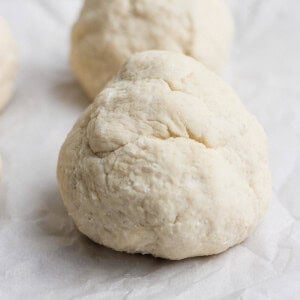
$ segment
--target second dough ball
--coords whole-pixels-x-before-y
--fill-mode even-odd
[[[0,111],[5,105],[11,96],[17,71],[17,52],[16,45],[11,33],[5,20],[0,16]]]
[[[200,61],[215,72],[219,72],[227,58],[233,31],[233,22],[223,0],[128,0],[86,0],[80,15],[79,19],[73,27],[71,51],[71,65],[76,76],[84,89],[92,99],[97,95],[130,55],[136,52],[155,49],[160,50],[168,50],[182,53],[191,56]]]

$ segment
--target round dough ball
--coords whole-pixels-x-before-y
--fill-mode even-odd
[[[149,50],[166,50],[178,52],[191,56],[200,61],[213,70],[219,72],[227,58],[232,39],[233,27],[232,19],[223,0],[128,0],[86,0],[77,23],[73,27],[70,59],[73,71],[84,89],[93,100],[105,85],[120,68],[127,58],[134,53]]]
[[[80,118],[68,136],[61,150],[58,163],[58,181],[64,204],[80,231],[96,242],[120,251],[137,252],[175,260],[195,256],[217,254],[246,239],[261,219],[268,206],[271,187],[265,136],[264,132],[254,116],[247,112],[234,92],[216,75],[194,59],[174,52],[158,51],[148,51],[133,55]]]
[[[0,15],[0,111],[2,107],[3,108],[10,98],[12,93],[17,71],[17,54],[16,45],[7,24],[4,19]]]

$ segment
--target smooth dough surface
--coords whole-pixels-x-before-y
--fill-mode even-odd
[[[0,15],[0,110],[3,108],[10,98],[12,93],[17,71],[17,54],[16,45],[7,24],[5,20]]]
[[[160,257],[176,260],[194,256],[217,254],[246,239],[257,225],[267,209],[270,197],[271,185],[264,131],[254,116],[247,112],[234,92],[216,75],[194,59],[174,52],[158,51],[146,51],[132,56],[76,123],[61,149],[58,164],[58,181],[64,204],[80,231],[96,242],[120,251],[147,253]]]
[[[219,72],[227,59],[233,33],[233,23],[229,11],[222,0],[99,0],[86,0],[78,20],[75,24],[72,31],[70,61],[75,75],[88,95],[93,100],[131,54],[142,51],[151,50],[166,50],[178,52],[191,56],[200,61],[213,70]]]

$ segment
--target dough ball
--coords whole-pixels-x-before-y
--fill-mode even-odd
[[[149,50],[166,50],[178,52],[194,57],[216,72],[220,71],[227,58],[232,39],[233,25],[232,19],[223,0],[109,0],[86,0],[79,18],[72,31],[71,59],[71,65],[77,78],[86,92],[93,100],[105,85],[120,68],[127,58],[134,53]]]
[[[4,19],[0,15],[0,110],[3,108],[10,98],[12,93],[17,71],[17,54],[16,45],[7,24]]]
[[[254,116],[247,112],[234,92],[216,75],[199,62],[190,57],[173,52],[161,51],[148,51],[133,55],[80,118],[70,133],[61,149],[58,164],[58,181],[64,204],[80,231],[96,242],[120,251],[146,253],[156,256],[176,260],[194,256],[217,254],[246,239],[260,221],[268,206],[271,187],[266,146],[265,133]]]

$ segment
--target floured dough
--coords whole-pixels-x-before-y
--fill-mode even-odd
[[[4,19],[0,15],[0,110],[3,108],[10,98],[12,93],[17,69],[17,54],[15,42],[12,36],[7,24]]]
[[[147,253],[160,257],[176,260],[194,256],[217,254],[246,239],[260,221],[268,206],[271,187],[264,131],[254,116],[247,112],[234,92],[216,75],[194,59],[177,53],[161,51],[148,51],[133,55],[76,123],[61,149],[58,164],[58,181],[64,204],[80,231],[96,242],[120,251]]]
[[[116,73],[127,58],[133,53],[148,50],[167,50],[179,52],[193,57],[200,61],[213,70],[219,72],[227,58],[232,39],[233,25],[232,19],[223,0],[100,0],[86,0],[78,20],[73,28],[70,59],[73,71],[84,89],[93,100],[107,82]]]

